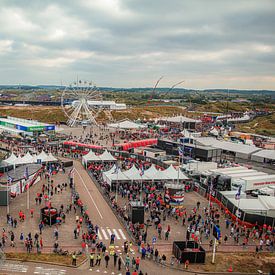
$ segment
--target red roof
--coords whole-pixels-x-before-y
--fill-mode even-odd
[[[113,145],[116,147],[122,147],[123,150],[128,150],[134,148],[142,147],[146,146],[155,145],[157,144],[157,139],[146,139],[144,140],[132,141],[132,142],[117,144]]]
[[[82,147],[94,149],[100,149],[104,148],[102,146],[90,144],[80,143],[72,141],[64,141],[63,144],[66,145],[73,146]]]

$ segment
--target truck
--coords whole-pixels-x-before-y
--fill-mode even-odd
[[[243,177],[235,180],[232,184],[234,188],[233,190],[238,189],[241,184],[242,187],[242,191],[249,192],[253,190],[260,189],[264,187],[275,185],[275,175],[270,175],[252,176],[251,175],[247,177]]]
[[[266,173],[257,171],[255,170],[247,170],[245,171],[241,171],[241,173],[226,174],[218,175],[217,178],[217,188],[224,190],[225,189],[224,186],[231,187],[231,190],[237,190],[239,185],[239,184],[234,183],[237,181],[238,182],[241,178],[248,177],[255,177],[268,175]]]

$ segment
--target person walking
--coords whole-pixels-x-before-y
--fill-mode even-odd
[[[119,257],[118,262],[118,270],[120,271],[121,270],[121,266],[122,262],[121,257]]]
[[[108,263],[110,259],[110,257],[107,253],[105,256],[106,268],[108,267]]]
[[[93,267],[94,265],[94,253],[91,253],[90,256],[90,267]]]
[[[96,265],[100,266],[101,260],[101,256],[99,253],[96,258],[96,262],[95,265],[98,266]]]
[[[116,251],[113,256],[114,258],[114,267],[116,267],[118,255],[117,256]]]
[[[139,270],[140,261],[140,257],[138,256],[137,255],[136,262],[136,270]]]
[[[76,253],[75,251],[72,255],[72,265],[75,266],[76,266]]]

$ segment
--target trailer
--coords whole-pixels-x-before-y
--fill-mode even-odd
[[[239,174],[246,174],[252,172],[250,173],[254,173],[258,171],[257,170],[251,169],[242,169],[244,170],[229,171],[227,171],[219,173],[220,174],[224,175],[233,176]]]
[[[206,162],[194,161],[196,162],[191,162],[187,163],[184,169],[186,170],[186,172],[190,173],[190,174],[201,173],[210,169],[216,169],[217,167],[217,163],[215,162]]]
[[[219,187],[223,188],[223,186],[231,186],[231,190],[237,190],[239,185],[238,183],[236,184],[235,182],[237,181],[238,182],[241,178],[248,177],[252,177],[264,176],[268,174],[254,170],[250,171],[248,170],[244,173],[243,171],[242,173],[226,174],[218,175],[217,178],[217,182]]]
[[[251,175],[248,177],[243,177],[239,179],[238,179],[234,182],[234,186],[242,186],[242,190],[246,192],[262,188],[268,186],[270,186],[275,185],[275,175],[269,175],[255,176],[251,176]]]
[[[214,173],[221,173],[230,171],[234,172],[232,171],[248,170],[248,168],[243,166],[236,166],[238,167],[233,167],[223,168],[213,169],[209,170],[209,172]]]

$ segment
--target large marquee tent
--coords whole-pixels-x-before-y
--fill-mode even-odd
[[[3,162],[9,165],[14,165],[14,166],[18,165],[22,165],[34,163],[38,163],[52,162],[56,162],[57,160],[51,153],[48,155],[43,150],[40,154],[32,156],[29,152],[22,157],[20,156],[17,157],[13,152],[7,159],[3,160]]]
[[[166,169],[162,171],[157,169],[156,168],[154,164],[152,164],[149,169],[145,170],[144,174],[133,165],[130,169],[123,171],[122,172],[119,168],[116,172],[115,167],[112,167],[109,171],[103,172],[103,180],[109,184],[110,186],[112,182],[119,181],[157,181],[161,180],[166,181],[177,181],[178,179],[181,181],[190,179],[186,176],[185,176],[183,172],[181,171],[176,170],[172,165],[170,166]]]
[[[98,155],[96,155],[92,150],[87,154],[82,157],[82,164],[85,165],[86,163],[86,166],[88,162],[115,162],[116,160],[116,159],[109,151],[105,150],[102,154]]]
[[[120,122],[108,124],[108,127],[112,128],[121,129],[139,129],[147,127],[147,126],[140,124],[134,122],[127,119],[121,121]]]

